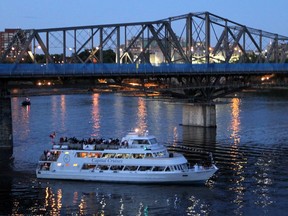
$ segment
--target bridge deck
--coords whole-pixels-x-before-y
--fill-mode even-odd
[[[58,76],[63,77],[84,77],[88,76],[103,77],[110,77],[121,76],[125,77],[158,76],[175,76],[179,75],[183,76],[200,75],[258,75],[270,73],[279,74],[288,74],[288,64],[284,63],[278,63],[270,64],[266,63],[258,64],[162,64],[158,65],[144,64],[102,64],[0,64],[0,78],[19,78],[52,77]]]

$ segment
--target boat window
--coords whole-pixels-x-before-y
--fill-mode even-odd
[[[51,163],[43,163],[45,164],[41,164],[40,167],[41,170],[49,170],[50,168]]]
[[[149,144],[149,141],[147,140],[142,140],[142,144]]]
[[[155,166],[153,169],[153,171],[164,171],[165,167],[163,166]]]
[[[127,171],[136,171],[138,167],[136,166],[125,166],[124,170]]]
[[[141,171],[151,171],[153,167],[151,166],[140,166],[138,170]]]
[[[144,154],[132,154],[132,157],[136,159],[140,159],[144,158]]]
[[[131,154],[123,154],[123,157],[121,157],[126,159],[131,157]]]
[[[157,142],[156,138],[151,139],[149,140],[150,144],[157,144]]]
[[[152,156],[153,158],[152,153],[146,153],[146,156],[144,157],[148,158],[152,158]]]
[[[93,169],[97,166],[94,164],[83,164],[82,169],[85,170]]]
[[[157,153],[153,153],[154,157],[163,157],[165,155],[164,152],[155,152]]]
[[[131,158],[132,155],[132,158],[138,158],[136,159],[140,158],[143,158],[144,156],[144,154],[131,154],[133,155],[129,154],[117,154],[116,153],[115,158],[122,158],[126,159]]]
[[[96,153],[95,154],[95,158],[100,158],[102,155],[103,154],[98,152]]]
[[[171,172],[170,167],[166,167],[165,172],[170,172],[170,170]]]
[[[77,152],[77,157],[86,158],[88,156],[88,152]]]
[[[162,157],[166,154],[164,152],[157,152],[157,157]]]
[[[149,144],[148,140],[144,139],[145,140],[133,140],[132,144]]]
[[[182,164],[182,170],[187,170],[188,168],[187,164]]]
[[[123,154],[117,154],[116,153],[115,158],[123,158]]]
[[[94,153],[88,153],[87,157],[88,156],[90,158],[100,158],[101,157],[101,153],[95,152],[97,153],[92,152]]]
[[[115,158],[122,158],[126,159],[131,158],[131,154],[123,153],[125,154],[120,153],[122,154],[117,154],[116,153]]]
[[[94,153],[88,153],[88,156],[89,158],[94,157]]]
[[[133,140],[132,144],[139,144],[139,141],[137,140]]]
[[[118,170],[118,171],[122,170],[124,166],[120,166],[114,165],[110,167],[110,170]]]
[[[115,156],[115,154],[113,153],[104,153],[102,157],[105,158],[114,158]]]
[[[109,168],[109,166],[105,165],[99,165],[98,164],[97,169],[102,170],[108,170]]]

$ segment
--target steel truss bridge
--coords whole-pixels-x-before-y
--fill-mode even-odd
[[[78,79],[92,79],[96,80],[105,78],[107,82],[112,79],[111,84],[124,84],[126,79],[138,79],[143,88],[148,82],[163,83],[171,89],[180,88],[182,93],[194,101],[208,101],[226,94],[260,83],[260,77],[266,76],[279,78],[285,76],[288,72],[288,67],[286,63],[288,55],[288,37],[248,27],[208,12],[192,13],[156,21],[72,27],[43,29],[18,30],[0,58],[0,79],[13,80],[20,80],[46,78],[63,79],[71,78]]]

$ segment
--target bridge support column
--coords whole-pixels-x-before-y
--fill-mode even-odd
[[[11,99],[7,87],[7,82],[0,80],[0,151],[3,152],[3,151],[7,153],[7,152],[11,155],[7,155],[8,157],[12,156],[13,152],[13,139],[12,120]]]
[[[182,124],[185,125],[189,126],[206,127],[216,127],[216,113],[215,104],[185,104],[183,108]]]

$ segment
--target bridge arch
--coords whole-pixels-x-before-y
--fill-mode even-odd
[[[0,59],[0,63],[8,62],[23,63],[27,62],[52,64],[79,63],[105,63],[104,52],[110,49],[115,54],[113,63],[122,64],[130,63],[134,64],[189,63],[193,64],[206,63],[266,63],[270,62],[281,63],[285,62],[287,58],[288,44],[288,37],[248,27],[244,25],[216,15],[208,12],[201,13],[191,13],[155,21],[99,25],[69,27],[42,29],[19,29],[6,47]],[[87,56],[82,54],[86,51],[90,52]]]

